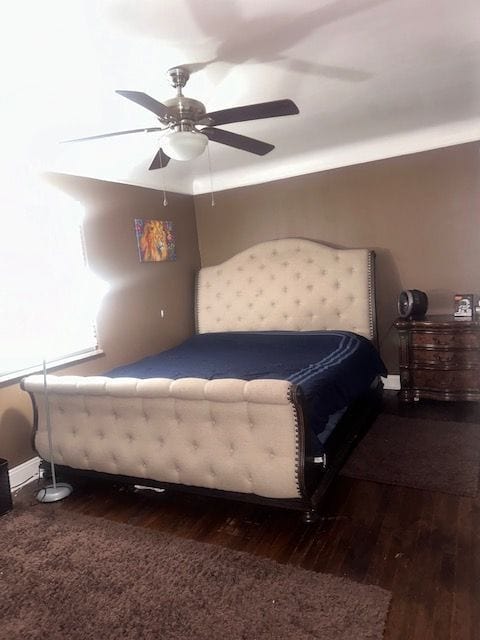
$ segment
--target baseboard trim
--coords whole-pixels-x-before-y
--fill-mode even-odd
[[[384,389],[391,390],[400,390],[401,386],[400,385],[400,377],[399,373],[394,375],[390,375],[389,374],[387,378],[382,378],[383,383],[384,385]]]
[[[17,489],[38,479],[40,475],[40,465],[41,459],[37,456],[16,466],[9,470],[9,480],[12,494]]]

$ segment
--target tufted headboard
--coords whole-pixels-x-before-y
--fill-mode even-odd
[[[310,240],[290,238],[263,242],[241,252],[219,265],[200,269],[197,282],[196,319],[198,333],[234,331],[286,330],[341,330],[355,332],[376,341],[375,297],[374,290],[374,252],[366,249],[335,249]]]

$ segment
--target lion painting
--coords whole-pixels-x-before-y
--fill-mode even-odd
[[[136,219],[135,225],[140,262],[156,262],[175,259],[175,247],[172,222],[149,219],[148,220]]]

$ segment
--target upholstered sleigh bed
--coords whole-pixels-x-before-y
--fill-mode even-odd
[[[311,422],[317,419],[305,401],[304,386],[293,376],[277,377],[275,369],[247,376],[225,375],[223,364],[218,375],[131,376],[132,369],[121,368],[102,376],[47,376],[48,399],[53,441],[53,457],[62,478],[78,474],[110,478],[130,484],[183,490],[304,510],[307,521],[313,517],[329,484],[337,474],[356,439],[377,415],[381,393],[380,374],[386,373],[372,345],[376,340],[374,272],[374,252],[361,249],[339,250],[304,239],[285,239],[262,243],[240,253],[220,265],[201,269],[197,277],[196,314],[197,335],[191,340],[201,342],[206,355],[223,335],[223,345],[234,339],[241,357],[243,335],[253,340],[253,352],[257,341],[280,339],[284,345],[310,338],[323,342],[331,330],[339,345],[358,343],[362,349],[374,351],[379,363],[376,371],[357,363],[356,379],[363,384],[349,394],[339,388],[338,347],[318,364],[313,355],[301,371],[332,369],[338,376],[323,395],[324,400],[343,393],[349,403],[326,417],[320,433],[326,433],[320,448]],[[21,384],[31,395],[35,413],[34,444],[41,459],[49,460],[43,376],[28,376]],[[189,371],[199,371],[197,360]]]

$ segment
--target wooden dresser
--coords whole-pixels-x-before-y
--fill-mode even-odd
[[[399,336],[400,362],[401,400],[411,402],[425,398],[443,400],[480,400],[480,321],[473,319],[454,318],[453,315],[430,315],[421,320],[408,320],[400,318],[394,322]]]

